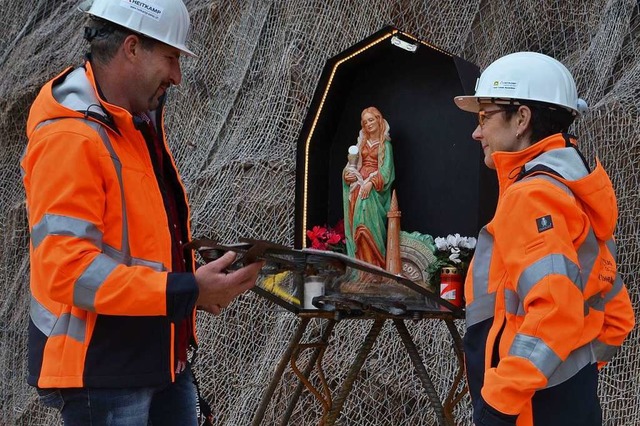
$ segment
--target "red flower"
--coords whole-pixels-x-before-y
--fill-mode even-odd
[[[338,233],[332,230],[327,232],[327,243],[331,245],[334,245],[342,241],[342,236]]]
[[[326,237],[327,229],[324,227],[318,226],[314,226],[312,229],[307,231],[307,235],[311,241],[319,240],[327,238]]]
[[[337,223],[333,228],[333,231],[338,234],[342,236],[343,240],[345,237],[344,219],[340,219]]]
[[[342,218],[333,228],[326,226],[314,226],[311,230],[307,230],[307,236],[311,242],[311,247],[315,249],[324,250],[331,250],[344,252],[344,247],[340,247],[345,244],[344,225]]]
[[[316,239],[314,240],[312,240],[312,248],[314,249],[323,250],[327,250],[327,246],[326,243],[323,242]]]

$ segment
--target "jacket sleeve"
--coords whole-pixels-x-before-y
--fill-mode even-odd
[[[631,302],[626,287],[618,273],[613,286],[610,292],[605,295],[604,302],[604,323],[601,331],[594,343],[594,350],[598,363],[598,367],[601,368],[612,359],[635,324],[634,314]]]
[[[518,415],[510,415],[502,413],[488,405],[481,396],[480,396],[474,404],[473,411],[473,422],[475,426],[507,426],[516,425]]]
[[[122,249],[118,245],[108,248],[104,241],[106,231],[104,218],[107,213],[107,203],[114,203],[114,196],[107,200],[107,190],[120,191],[109,187],[110,181],[104,177],[109,173],[115,173],[113,162],[98,135],[92,137],[75,128],[70,128],[62,121],[44,126],[47,132],[33,134],[22,162],[31,237],[32,295],[53,312],[60,309],[55,303],[76,307],[101,314],[143,316],[181,315],[196,302],[197,288],[193,274],[173,274],[169,279],[168,272],[142,265],[128,266],[111,254],[110,249]],[[118,223],[118,219],[112,217],[111,223]]]
[[[518,415],[537,389],[544,387],[555,370],[579,344],[584,326],[584,300],[581,288],[577,252],[573,245],[575,240],[585,233],[588,226],[586,215],[576,207],[574,198],[547,182],[522,181],[510,188],[504,195],[493,223],[496,248],[504,260],[507,276],[505,294],[515,290],[519,304],[516,311],[507,309],[507,317],[511,316],[510,324],[516,324],[517,329],[508,331],[515,336],[509,348],[503,341],[500,347],[501,357],[496,367],[485,371],[485,381],[481,393],[487,404],[504,414]]]

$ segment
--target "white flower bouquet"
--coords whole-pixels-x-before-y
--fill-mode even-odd
[[[429,279],[431,286],[435,289],[439,288],[440,280],[440,272],[443,267],[449,266],[457,268],[464,279],[467,270],[475,249],[477,241],[475,237],[463,237],[458,233],[451,235],[451,234],[446,237],[438,237],[434,239],[435,247],[434,254],[437,260],[430,264],[427,271],[429,275]]]

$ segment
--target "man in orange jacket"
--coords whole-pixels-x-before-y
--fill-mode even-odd
[[[502,57],[490,65],[479,78],[474,96],[459,96],[454,99],[460,109],[478,114],[479,124],[471,136],[483,146],[485,164],[498,172],[499,198],[494,218],[481,231],[465,285],[466,311],[465,355],[469,388],[473,404],[473,419],[477,426],[523,425],[594,426],[602,424],[602,414],[597,394],[598,369],[611,359],[634,325],[634,316],[628,294],[616,267],[616,247],[613,235],[617,220],[616,198],[609,178],[598,161],[593,171],[577,149],[577,140],[566,133],[576,116],[586,109],[586,103],[578,97],[573,77],[561,63],[545,55],[531,52],[521,52]]]
[[[185,190],[164,136],[163,113],[166,90],[181,82],[180,55],[193,55],[186,45],[190,22],[188,12],[181,0],[128,1],[97,0],[83,4],[90,20],[84,36],[90,43],[90,53],[82,66],[67,69],[44,86],[32,106],[27,125],[28,144],[22,163],[31,236],[31,304],[29,334],[29,383],[37,388],[43,404],[60,409],[65,425],[109,424],[144,425],[197,425],[197,392],[187,358],[188,347],[196,347],[194,307],[199,306],[218,315],[235,297],[253,286],[262,263],[255,263],[227,274],[226,269],[234,260],[233,252],[196,270],[193,255],[182,251],[182,244],[190,239],[189,212]]]

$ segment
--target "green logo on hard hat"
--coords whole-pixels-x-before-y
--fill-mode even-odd
[[[499,80],[498,82],[497,80],[493,82],[493,86],[495,87],[499,86]]]

